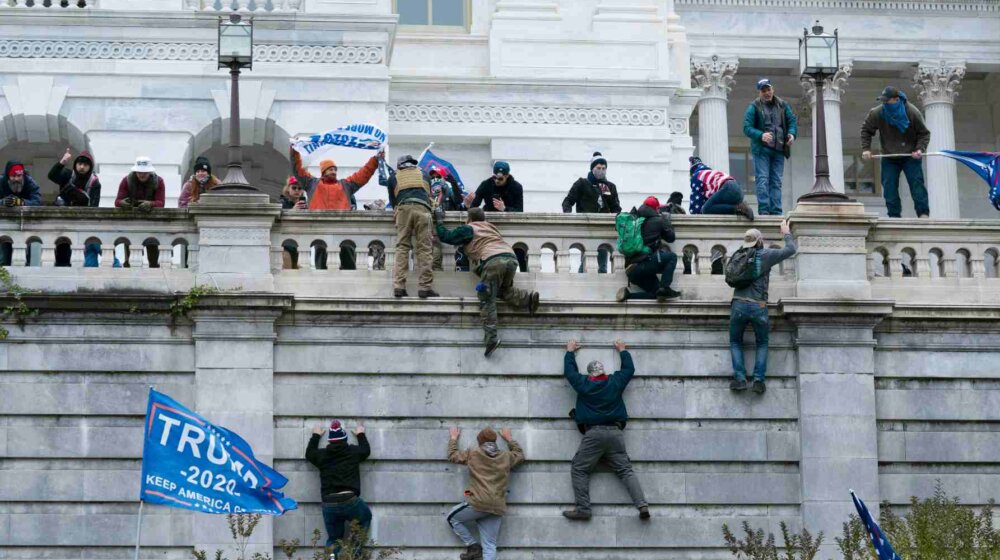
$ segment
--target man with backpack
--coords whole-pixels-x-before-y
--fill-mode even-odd
[[[619,214],[616,220],[616,229],[619,235],[619,250],[626,258],[625,271],[630,284],[635,284],[641,291],[631,292],[628,286],[618,289],[616,299],[619,303],[631,299],[656,299],[661,302],[681,297],[681,293],[670,288],[677,262],[677,256],[664,244],[674,242],[675,238],[669,215],[659,212],[660,205],[657,197],[649,196],[638,209],[633,208],[631,212]]]
[[[748,387],[743,350],[743,334],[748,323],[753,327],[756,343],[756,353],[752,391],[760,395],[766,391],[765,378],[767,359],[769,330],[767,304],[768,298],[769,276],[772,267],[796,253],[796,246],[786,219],[780,225],[785,245],[780,249],[765,248],[761,232],[756,229],[747,229],[741,249],[733,254],[725,268],[725,280],[734,290],[731,308],[730,331],[730,350],[735,379],[729,384],[732,391],[745,391]]]

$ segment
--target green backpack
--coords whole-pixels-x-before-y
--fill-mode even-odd
[[[618,237],[617,247],[619,252],[625,256],[629,257],[650,252],[649,247],[644,244],[642,237],[641,229],[645,219],[631,212],[627,213],[623,212],[617,215],[615,222],[615,226]]]

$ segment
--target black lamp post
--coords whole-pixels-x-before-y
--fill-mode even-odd
[[[213,191],[225,192],[258,191],[247,180],[242,169],[242,152],[240,138],[239,92],[239,75],[242,68],[252,69],[253,39],[253,24],[252,19],[244,23],[240,14],[232,13],[227,20],[219,18],[218,68],[229,68],[231,77],[230,126],[229,161],[226,177]]]
[[[829,163],[828,159],[824,100],[824,79],[835,74],[839,66],[838,30],[832,34],[824,33],[823,27],[817,21],[810,31],[804,29],[803,37],[799,41],[800,66],[801,77],[814,80],[816,99],[815,182],[810,192],[799,197],[797,201],[833,202],[851,200],[846,195],[836,190],[830,181]]]

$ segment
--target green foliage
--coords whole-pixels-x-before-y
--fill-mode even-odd
[[[23,296],[35,291],[26,289],[15,283],[9,271],[4,267],[0,265],[0,292],[10,297],[14,301],[11,305],[4,307],[2,313],[0,313],[0,320],[5,322],[12,319],[19,327],[23,327],[27,318],[38,314],[38,310],[28,307],[23,300]],[[9,331],[0,325],[0,340],[6,340],[9,335]]]
[[[745,539],[738,539],[725,523],[722,528],[723,534],[726,545],[735,558],[742,560],[813,560],[817,554],[823,539],[822,532],[814,538],[808,530],[803,529],[801,533],[791,533],[785,522],[779,523],[784,544],[783,550],[778,548],[773,534],[768,533],[766,537],[763,529],[754,530],[746,520],[742,524],[745,535]]]
[[[395,548],[376,549],[376,543],[370,539],[367,531],[356,521],[352,521],[348,527],[346,537],[338,541],[341,551],[337,556],[337,560],[395,560],[399,558],[400,550]],[[323,536],[319,529],[314,529],[311,540],[312,560],[326,560],[332,552],[329,548],[318,546]],[[297,554],[299,546],[299,539],[290,540],[282,539],[278,544],[287,560],[297,560]]]
[[[219,290],[213,287],[205,285],[196,285],[186,294],[179,300],[171,304],[169,310],[172,323],[181,318],[186,317],[191,310],[195,308],[202,297],[219,293]]]
[[[233,542],[233,550],[236,554],[234,560],[271,560],[270,554],[255,553],[248,559],[246,555],[246,550],[253,532],[262,519],[262,514],[253,513],[251,514],[230,514],[226,515],[227,522]],[[192,554],[195,560],[207,560],[207,552],[203,550],[193,550]],[[223,550],[216,550],[214,560],[228,560]]]

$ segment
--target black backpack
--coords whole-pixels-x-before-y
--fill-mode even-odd
[[[761,261],[757,250],[754,246],[750,248],[742,248],[736,251],[729,260],[725,267],[725,281],[731,287],[738,289],[742,289],[751,285],[761,274]]]

